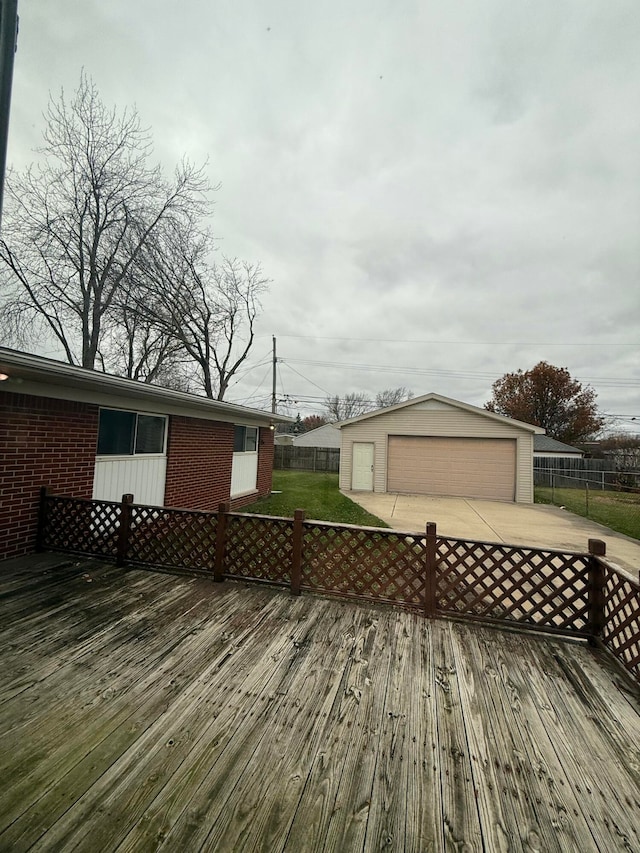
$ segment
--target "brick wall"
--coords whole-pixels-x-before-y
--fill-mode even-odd
[[[167,506],[215,511],[220,503],[230,499],[234,428],[232,424],[182,417],[172,416],[169,429],[167,471],[165,502]],[[259,432],[259,455],[258,459],[257,494],[244,495],[231,501],[232,508],[236,509],[270,493],[272,485],[273,445],[273,430],[261,428]]]
[[[0,559],[32,552],[35,545],[39,488],[44,485],[51,485],[56,494],[91,499],[97,437],[98,407],[94,405],[0,391]]]
[[[98,425],[98,409],[96,405],[4,392],[0,392],[0,560],[34,551],[39,490],[42,485],[51,485],[54,494],[91,499],[92,493]],[[229,501],[233,447],[233,425],[172,415],[169,427],[165,505],[215,511],[221,501]],[[270,493],[273,456],[273,432],[267,428],[259,431],[258,493],[239,497],[232,502],[232,508],[236,509]]]
[[[167,470],[165,497],[165,506],[215,511],[221,501],[229,501],[234,429],[232,424],[172,415],[169,428]]]

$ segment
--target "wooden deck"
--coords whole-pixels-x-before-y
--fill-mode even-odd
[[[640,850],[640,694],[627,675],[605,656],[579,643],[423,617],[390,607],[362,605],[308,595],[297,598],[267,587],[163,575],[61,556],[45,555],[0,565],[0,850],[5,851],[281,851],[580,851]]]

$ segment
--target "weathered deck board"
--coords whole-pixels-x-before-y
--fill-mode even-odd
[[[367,845],[376,850],[392,849],[407,850],[406,827],[406,812],[413,808],[409,788],[409,742],[413,734],[409,712],[411,685],[410,669],[412,661],[411,652],[412,636],[398,613],[396,623],[391,625],[390,660],[389,674],[379,733],[380,742],[370,798],[369,814],[366,831]]]
[[[551,645],[534,661],[530,661],[526,670],[530,675],[542,665],[551,673],[553,664],[557,664],[557,676],[545,681],[545,702],[538,699],[537,706],[542,723],[548,732],[554,732],[553,746],[565,772],[566,784],[573,789],[577,803],[585,818],[592,826],[592,832],[599,846],[614,849],[622,844],[626,849],[640,849],[640,808],[636,805],[638,797],[628,796],[638,778],[637,773],[627,772],[621,766],[615,743],[603,736],[595,717],[585,713],[582,695],[586,684],[578,673],[578,669],[567,654],[567,647],[555,651]]]
[[[451,630],[456,659],[464,673],[463,690],[469,710],[475,719],[468,729],[474,744],[472,758],[479,777],[478,785],[482,798],[491,802],[503,812],[496,815],[496,838],[492,841],[496,849],[541,850],[562,853],[586,851],[592,842],[582,834],[577,838],[573,824],[565,824],[562,819],[569,805],[550,798],[547,782],[547,772],[536,743],[530,739],[528,726],[522,723],[520,701],[510,679],[513,667],[519,667],[517,649],[509,653],[503,652],[499,642],[492,642],[493,632],[484,633],[480,630],[470,635],[459,625],[452,625]],[[516,634],[504,637],[507,644],[518,646],[520,641]],[[510,687],[506,691],[502,682],[501,673]],[[539,638],[531,638],[535,644]]]
[[[245,635],[255,633],[246,649],[260,661],[265,648],[252,640],[272,637],[270,629],[260,632],[260,623],[273,619],[286,609],[270,602],[268,607],[261,606],[248,626],[243,615],[244,628],[234,635],[234,625],[225,620],[226,613],[220,614],[223,630],[218,644],[215,635],[203,631],[187,643],[181,643],[173,651],[169,640],[167,658],[122,695],[124,702],[115,699],[115,712],[105,716],[92,714],[88,725],[83,726],[78,739],[95,746],[85,755],[79,750],[76,738],[55,752],[50,761],[44,760],[41,780],[31,774],[24,778],[19,792],[23,797],[22,788],[31,791],[35,782],[40,781],[40,788],[47,786],[46,792],[32,813],[28,812],[12,826],[13,833],[33,833],[44,819],[61,817],[51,835],[51,844],[60,838],[62,849],[69,849],[75,833],[93,849],[94,837],[85,835],[87,824],[94,822],[96,797],[102,806],[114,785],[122,788],[121,777],[126,776],[125,799],[138,795],[140,770],[149,750],[154,747],[165,753],[160,763],[161,769],[172,758],[177,739],[175,733],[176,719],[186,715],[191,725],[199,688],[199,679],[217,668],[239,648]],[[62,798],[52,783],[63,776],[64,770],[72,774],[72,784],[66,783]],[[229,680],[218,687],[220,697],[227,700],[235,684]],[[278,633],[274,642],[280,648],[286,641]],[[91,795],[83,794],[90,787]],[[109,825],[102,828],[111,833]]]
[[[291,823],[285,849],[293,851],[303,849],[323,851],[328,830],[334,812],[338,789],[346,757],[344,744],[352,728],[362,695],[362,687],[366,686],[368,663],[363,651],[372,640],[378,621],[365,611],[358,611],[358,618],[348,636],[348,655],[341,669],[337,669],[334,676],[337,686],[334,704],[326,713],[315,754],[310,759],[301,796]]]
[[[408,852],[440,851],[444,849],[444,832],[439,760],[439,747],[437,731],[437,711],[435,697],[436,688],[434,660],[432,645],[433,633],[428,622],[424,622],[418,629],[410,634],[409,668],[405,676],[404,690],[408,697],[408,745],[407,758],[409,766],[405,826],[405,847]]]
[[[204,743],[200,736],[211,720],[213,710],[206,701],[206,688],[213,687],[222,700],[221,707],[233,726],[230,730],[235,734],[246,709],[247,687],[244,674],[246,667],[257,669],[264,653],[286,662],[289,637],[282,631],[268,643],[268,631],[259,631],[264,620],[254,626],[256,632],[265,643],[245,643],[239,636],[233,651],[234,664],[238,669],[237,677],[228,678],[224,666],[224,659],[232,656],[226,650],[208,662],[203,658],[188,663],[192,679],[169,706],[159,715],[141,736],[134,750],[122,755],[98,781],[94,795],[82,797],[60,822],[60,827],[51,837],[64,849],[101,849],[108,840],[103,838],[105,831],[114,842],[126,834],[143,817],[158,788],[162,787],[184,763],[185,753],[199,761]],[[127,815],[115,830],[105,825],[94,809],[96,794],[104,810]],[[218,726],[213,736],[219,746],[223,730]],[[189,789],[193,795],[200,790],[200,785]],[[276,685],[270,683],[267,688],[272,691]],[[204,769],[211,772],[208,761]],[[295,628],[295,619],[288,623]],[[191,849],[179,846],[173,849]]]
[[[529,762],[537,771],[541,787],[535,802],[542,808],[549,807],[553,827],[558,829],[562,849],[591,850],[630,849],[621,845],[621,838],[611,827],[611,813],[608,807],[601,808],[596,798],[585,799],[584,774],[591,761],[591,747],[587,730],[583,726],[583,720],[579,721],[579,736],[571,738],[572,722],[562,701],[555,695],[554,682],[558,682],[564,690],[571,692],[571,686],[559,668],[545,653],[554,646],[553,640],[540,644],[514,642],[510,636],[486,637],[486,644],[496,658],[506,699],[512,707],[514,720],[520,719],[519,728]],[[592,669],[595,662],[587,649],[566,644],[567,652],[572,648],[582,663]],[[571,753],[573,749],[583,756],[582,766],[576,765]],[[611,762],[615,763],[615,755],[612,751]],[[583,832],[575,831],[582,825]]]
[[[49,752],[57,744],[68,744],[69,734],[77,724],[82,723],[88,705],[101,706],[101,724],[105,725],[107,716],[123,704],[130,708],[132,697],[141,692],[140,669],[144,665],[145,673],[158,665],[185,640],[189,640],[188,654],[192,654],[199,644],[190,638],[209,621],[210,606],[203,600],[204,610],[199,621],[190,625],[186,632],[180,618],[184,611],[175,613],[169,606],[170,628],[150,633],[135,615],[125,624],[121,618],[114,622],[112,631],[97,629],[91,640],[78,642],[67,654],[57,650],[50,656],[47,666],[39,669],[35,666],[19,696],[22,712],[18,729],[13,718],[14,733],[19,736],[25,749],[32,749],[41,741],[46,742]],[[244,616],[245,604],[239,597],[235,604],[230,598],[225,618],[229,619],[238,609]],[[0,721],[3,728],[12,723],[11,707],[0,707]],[[10,760],[14,766],[20,759],[20,750],[13,750]],[[73,702],[70,702],[69,685],[73,685]],[[111,643],[118,635],[128,639]],[[0,767],[7,770],[9,766],[0,759]],[[40,699],[44,692],[48,700],[45,704]],[[144,658],[139,654],[144,647]],[[27,657],[31,650],[27,646]]]
[[[640,849],[640,690],[603,653],[558,639],[441,620],[429,621],[414,613],[305,595],[298,598],[264,587],[168,576],[48,555],[0,573],[0,850],[203,851],[400,851],[481,850],[610,851]]]
[[[372,781],[381,744],[381,723],[395,640],[391,627],[395,624],[393,611],[380,611],[369,621],[369,625],[351,671],[349,681],[336,709],[334,728],[340,735],[332,744],[332,749],[344,757],[340,772],[332,813],[326,828],[325,845],[327,851],[359,850],[363,847],[370,811]]]
[[[281,849],[288,835],[292,818],[298,803],[310,761],[330,721],[330,715],[339,685],[333,674],[343,669],[352,645],[336,642],[328,644],[326,664],[311,655],[297,655],[296,672],[287,685],[281,686],[284,701],[269,708],[269,721],[224,809],[216,819],[206,838],[205,847],[212,850]],[[306,635],[305,644],[309,653],[315,643],[325,644],[329,636],[321,622],[311,635]],[[269,800],[265,800],[264,789],[274,792]],[[357,629],[350,614],[347,625]],[[174,849],[169,838],[166,850]],[[178,835],[178,846],[182,846],[183,839]],[[332,635],[335,626],[329,626]],[[334,649],[338,654],[331,658]]]
[[[483,843],[476,789],[465,727],[464,712],[454,657],[447,624],[443,623],[434,631],[434,653],[436,716],[438,729],[437,734],[439,749],[438,759],[442,797],[445,850],[456,851],[460,849],[471,851],[483,851]],[[492,834],[493,826],[488,825],[487,832]]]

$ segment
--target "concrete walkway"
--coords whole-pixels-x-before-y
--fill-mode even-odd
[[[346,492],[349,497],[369,512],[379,517],[393,528],[409,532],[423,532],[427,522],[436,522],[439,535],[456,538],[548,548],[559,550],[586,552],[589,537],[606,541],[608,561],[628,570],[637,580],[640,569],[640,541],[615,532],[606,527],[557,507],[539,504],[519,504],[475,499],[380,493]]]

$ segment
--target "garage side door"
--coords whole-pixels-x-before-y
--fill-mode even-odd
[[[387,490],[391,492],[451,496],[460,496],[498,500],[513,501],[515,497],[516,453],[516,441],[511,439],[455,438],[404,436],[389,436],[388,451],[388,475]]]

